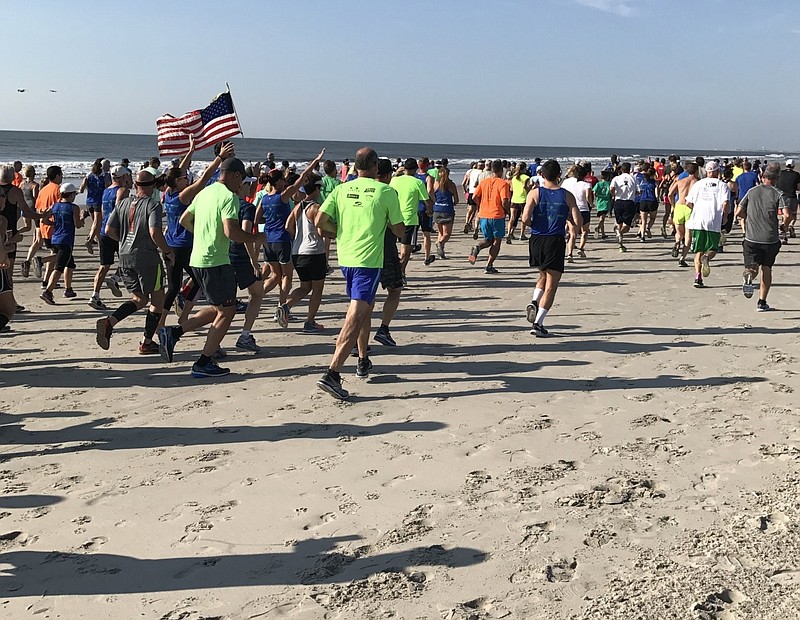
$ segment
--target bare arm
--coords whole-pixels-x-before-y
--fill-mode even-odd
[[[525,226],[530,226],[532,214],[538,202],[539,194],[538,187],[531,190],[528,194],[522,216],[522,221]]]
[[[301,174],[295,182],[291,186],[287,186],[281,193],[281,198],[282,202],[286,203],[293,198],[304,184],[316,165],[321,161],[324,156],[325,151],[324,147],[319,154]]]
[[[206,169],[198,180],[180,192],[179,197],[180,202],[185,205],[190,204],[201,190],[205,188],[207,184],[221,164],[224,159],[233,156],[234,152],[234,146],[231,142],[221,148],[220,155],[216,157]]]
[[[405,233],[405,223],[401,222],[397,224],[392,224],[390,223],[389,227],[393,234],[399,239],[403,237]]]
[[[88,175],[83,178],[83,179],[79,188],[78,193],[83,193],[86,189],[88,181]]]
[[[325,212],[319,211],[314,221],[317,228],[335,238],[338,229],[336,223],[330,219],[330,217]]]
[[[83,219],[80,214],[80,210],[78,206],[73,204],[73,218],[74,224],[76,228],[82,228],[84,224]]]
[[[239,243],[247,243],[252,241],[252,235],[244,231],[240,225],[238,219],[222,219],[224,235],[232,241]]]
[[[186,209],[181,216],[179,220],[179,224],[190,233],[194,233],[194,226],[193,228],[194,220],[194,214],[188,209]]]
[[[165,240],[162,229],[159,227],[150,227],[149,231],[151,238],[156,245],[164,254],[168,259],[172,252]]]
[[[189,139],[189,150],[185,156],[184,156],[179,165],[180,169],[186,169],[190,166],[195,148],[194,136],[190,134]]]

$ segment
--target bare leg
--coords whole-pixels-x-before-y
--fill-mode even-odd
[[[772,279],[771,267],[761,266],[761,279],[759,291],[759,299],[765,301],[767,300],[767,296],[771,287]]]
[[[351,300],[347,313],[344,324],[337,339],[336,348],[331,360],[329,367],[332,370],[338,372],[350,354],[355,343],[361,331],[364,321],[368,324],[371,314],[371,306],[364,301],[358,300]]]
[[[311,283],[311,294],[308,307],[307,322],[311,323],[315,322],[315,319],[320,307],[325,280],[318,280]]]
[[[202,354],[210,358],[219,348],[222,340],[226,334],[235,315],[235,306],[229,307],[213,307],[208,309],[213,311],[216,315],[213,320],[209,329],[204,347],[203,346]]]
[[[502,239],[494,239],[491,243],[489,250],[489,257],[487,260],[487,267],[492,266],[499,253],[501,245]]]
[[[542,276],[544,276],[544,280],[543,284],[544,292],[540,301],[539,302],[539,306],[549,311],[553,304],[562,274],[559,272],[551,270],[547,270],[546,272],[540,272],[540,277],[538,282],[537,280],[537,288],[539,288],[542,280]]]
[[[387,326],[390,324],[394,317],[398,308],[402,290],[402,288],[391,288],[387,290],[387,296],[383,306],[382,324]]]

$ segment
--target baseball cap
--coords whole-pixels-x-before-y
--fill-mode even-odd
[[[794,160],[790,158],[786,160],[786,166],[788,167],[792,167],[794,164]]]
[[[238,172],[243,178],[247,178],[246,170],[244,164],[240,159],[233,157],[224,160],[220,166],[220,170],[223,172]]]
[[[404,163],[404,168],[410,170],[418,169],[418,164],[416,159],[412,158],[407,158]]]
[[[74,184],[68,182],[62,184],[59,189],[60,193],[63,195],[65,194],[78,193],[78,190]]]
[[[150,166],[142,169],[142,171],[144,171],[149,173],[154,177],[159,177],[161,173],[155,168]]]
[[[257,182],[257,179],[254,177],[250,177],[250,176],[243,179],[242,183],[253,183]]]
[[[715,161],[711,161],[707,163],[706,162],[705,168],[706,172],[714,172],[719,170],[719,164]]]
[[[112,168],[111,171],[112,177],[116,178],[120,178],[129,173],[130,171],[124,166],[119,165]]]

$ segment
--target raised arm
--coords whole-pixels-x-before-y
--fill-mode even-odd
[[[281,201],[285,203],[292,199],[304,184],[316,165],[321,161],[324,156],[325,151],[324,147],[319,154],[306,168],[292,185],[286,187],[281,193]]]
[[[221,148],[220,155],[216,157],[206,169],[198,180],[180,192],[179,197],[180,202],[185,205],[191,203],[199,192],[206,187],[208,182],[225,159],[234,155],[234,144],[229,142]]]

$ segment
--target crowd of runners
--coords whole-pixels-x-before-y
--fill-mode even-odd
[[[794,235],[800,177],[791,159],[784,164],[738,159],[680,161],[677,157],[622,162],[614,155],[596,176],[589,162],[576,162],[566,170],[555,160],[514,163],[500,160],[475,161],[458,184],[451,176],[448,160],[410,159],[391,161],[366,146],[340,165],[324,158],[324,149],[301,173],[287,162],[278,163],[270,152],[265,162],[247,166],[235,156],[233,143],[216,144],[214,161],[195,179],[190,170],[194,150],[165,166],[154,156],[135,172],[126,158],[114,167],[108,159],[98,159],[78,187],[64,180],[61,168],[50,165],[40,179],[33,167],[17,161],[0,169],[0,331],[7,331],[15,314],[26,311],[14,298],[15,277],[40,279],[42,303],[58,306],[57,289],[66,298],[74,298],[76,229],[87,227],[85,249],[99,258],[88,305],[104,315],[96,321],[95,338],[99,347],[109,350],[116,325],[138,311],[146,309],[139,354],[160,355],[170,363],[183,333],[209,326],[204,346],[191,371],[194,377],[217,377],[230,373],[217,362],[226,356],[221,344],[238,312],[244,315],[236,349],[260,352],[252,332],[265,296],[275,290],[273,319],[284,329],[294,320],[293,307],[308,297],[302,332],[317,333],[325,329],[316,321],[331,268],[332,239],[350,302],[328,369],[317,385],[340,400],[348,397],[339,374],[349,356],[357,356],[356,376],[367,377],[372,367],[368,352],[373,308],[379,285],[387,291],[374,341],[386,346],[397,346],[389,328],[398,308],[412,254],[421,253],[425,267],[446,259],[459,205],[464,205],[463,233],[475,240],[466,259],[474,266],[485,249],[484,274],[498,274],[495,262],[504,244],[527,240],[530,266],[538,274],[526,316],[536,337],[548,337],[545,322],[567,263],[586,258],[589,238],[601,241],[612,235],[622,253],[631,239],[647,244],[663,208],[658,234],[674,240],[670,254],[681,268],[693,254],[694,287],[703,287],[715,255],[725,249],[726,237],[737,224],[743,232],[743,294],[752,298],[760,272],[758,311],[768,310],[767,297],[778,252]],[[113,309],[101,297],[105,286],[116,297],[130,296]],[[85,210],[76,204],[77,196],[85,192]],[[21,247],[27,233],[32,233],[27,250]],[[174,309],[176,324],[166,325]]]

